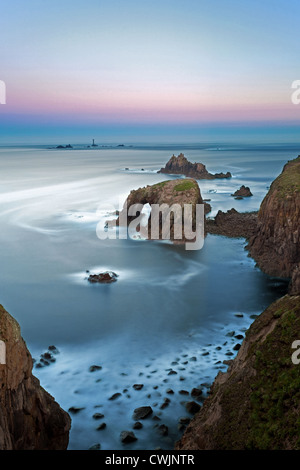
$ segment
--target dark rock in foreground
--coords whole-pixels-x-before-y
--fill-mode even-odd
[[[55,402],[54,398],[41,387],[38,379],[32,375],[33,360],[21,336],[19,324],[8,313],[4,308],[0,305],[0,340],[5,344],[6,354],[6,364],[0,364],[0,450],[66,450],[68,445],[71,422],[70,416]]]
[[[153,412],[152,408],[149,406],[144,406],[137,408],[134,410],[133,419],[137,421],[138,421],[141,419],[145,419],[150,416]]]
[[[122,431],[120,435],[120,440],[121,438],[122,443],[131,443],[137,440],[136,436],[135,435],[132,431]]]
[[[182,152],[177,158],[174,154],[167,163],[164,168],[161,168],[158,173],[178,174],[197,179],[212,179],[229,178],[232,176],[230,172],[225,173],[220,173],[212,174],[207,171],[205,165],[201,163],[193,163],[189,162]]]

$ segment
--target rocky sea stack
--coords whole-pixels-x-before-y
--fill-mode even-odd
[[[68,445],[71,420],[68,414],[55,402],[54,398],[41,387],[38,379],[32,375],[33,361],[24,341],[21,336],[19,324],[8,313],[4,308],[0,305],[0,341],[5,344],[5,363],[0,364],[0,450],[66,450]]]
[[[208,172],[204,164],[200,163],[192,163],[188,161],[184,154],[180,153],[177,158],[174,154],[167,163],[164,168],[158,171],[158,173],[175,174],[185,175],[185,176],[197,179],[204,179],[231,178],[232,176],[230,172],[224,173],[219,173],[213,174]]]
[[[235,191],[236,192],[232,194],[233,197],[238,198],[250,197],[253,196],[253,195],[249,187],[247,187],[244,185],[242,185],[239,189]]]
[[[207,203],[203,201],[198,183],[193,179],[175,179],[161,182],[150,186],[150,185],[136,190],[132,190],[127,198],[116,222],[117,225],[129,225],[136,217],[136,215],[132,216],[128,215],[127,210],[136,204],[147,205],[161,205],[166,204],[169,208],[173,205],[179,205],[182,209],[185,204],[190,205],[192,209],[191,214],[191,226],[195,231],[196,211],[196,204],[203,204],[205,214],[211,210],[211,206]],[[180,239],[174,241],[174,215],[171,211],[170,222],[170,240],[180,243],[184,243],[186,238],[182,232]],[[151,212],[148,223],[148,231],[146,235],[151,239]],[[162,226],[162,221],[160,218],[159,225],[159,239],[163,239]],[[184,227],[183,219],[182,221],[182,227]],[[183,211],[180,217],[183,217]]]

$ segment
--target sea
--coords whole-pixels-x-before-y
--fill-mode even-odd
[[[164,242],[128,238],[110,237],[99,239],[97,229],[116,217],[115,211],[120,209],[131,190],[181,176],[157,174],[173,154],[183,153],[191,161],[204,163],[210,173],[231,171],[233,178],[198,181],[203,199],[210,199],[212,218],[220,210],[257,211],[271,184],[285,163],[298,155],[299,144],[219,144],[114,144],[89,147],[84,143],[61,149],[48,145],[1,146],[0,151],[0,260],[0,302],[20,324],[21,333],[34,360],[33,373],[64,410],[68,411],[72,420],[69,443],[69,450],[100,448],[104,450],[172,449],[184,431],[186,424],[193,416],[187,403],[193,402],[201,407],[217,374],[227,370],[229,361],[235,357],[247,330],[256,317],[271,303],[286,292],[288,281],[270,277],[260,271],[246,249],[246,241],[242,238],[233,239],[208,234],[201,249],[188,251],[185,247]],[[92,284],[87,280],[90,273],[97,274],[104,271],[113,271],[118,275],[117,281],[110,284]],[[134,410],[142,406],[151,406],[152,414],[141,422],[141,428],[135,429]],[[253,196],[237,201],[231,194],[243,184],[250,187]],[[121,431],[133,432],[136,440],[127,444],[121,441]],[[45,355],[51,351],[52,361],[41,362]]]

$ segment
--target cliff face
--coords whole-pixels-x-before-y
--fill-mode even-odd
[[[256,233],[249,241],[248,249],[250,254],[257,262],[260,268],[269,275],[292,278],[293,272],[297,267],[300,262],[300,157],[287,163],[282,172],[273,182],[268,193],[262,203],[258,215],[258,229]]]
[[[71,421],[69,416],[41,386],[37,378],[32,375],[32,358],[20,333],[20,328],[17,322],[0,305],[0,340],[5,343],[6,355],[6,363],[0,365],[0,450],[63,450],[67,448]]]
[[[211,209],[210,205],[204,202],[201,196],[200,189],[196,181],[192,179],[176,179],[174,180],[166,181],[134,190],[131,191],[116,222],[117,225],[129,225],[137,216],[133,216],[127,215],[128,209],[135,204],[150,205],[160,205],[165,204],[169,206],[178,205],[183,208],[185,204],[191,205],[192,209],[191,216],[191,226],[195,231],[196,209],[196,204],[204,204],[204,212],[208,213]],[[174,241],[174,222],[176,219],[171,213],[170,239]],[[153,217],[151,212],[149,219],[147,236],[151,239],[151,225]],[[159,239],[163,239],[162,224],[162,218],[159,219]],[[182,230],[180,239],[177,243],[186,241]],[[182,222],[182,227],[184,230],[183,215],[183,210],[179,215]]]
[[[251,256],[255,259],[262,270],[271,275],[291,278],[289,293],[266,309],[255,321],[248,331],[237,356],[226,373],[219,373],[212,387],[211,394],[200,411],[191,422],[182,438],[176,445],[176,449],[216,449],[220,450],[271,449],[300,449],[300,364],[292,362],[292,344],[300,338],[300,196],[300,157],[286,164],[281,174],[272,184],[268,193],[262,203],[258,214],[257,221],[253,219],[253,233],[250,237],[248,248]],[[240,231],[243,218],[233,210],[226,214],[220,213],[207,229],[231,236]]]
[[[226,373],[219,372],[211,390],[211,395],[191,422],[180,441],[176,443],[176,450],[216,450],[295,449],[300,450],[299,418],[300,412],[300,364],[292,363],[292,343],[300,338],[300,296],[285,296],[265,310],[255,321],[247,332],[246,337],[236,357]]]
[[[177,156],[173,155],[164,167],[157,173],[177,174],[184,175],[188,177],[199,179],[208,179],[225,178],[229,178],[232,176],[230,172],[225,173],[220,173],[212,174],[208,172],[204,164],[200,163],[192,163],[187,160],[185,156],[182,153]]]

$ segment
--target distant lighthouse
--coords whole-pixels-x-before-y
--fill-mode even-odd
[[[94,138],[93,140],[92,147],[96,147],[98,145],[96,144],[95,143]]]

